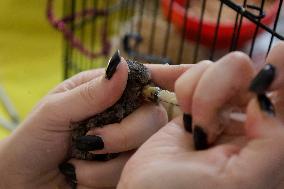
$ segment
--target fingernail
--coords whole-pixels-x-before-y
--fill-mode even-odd
[[[76,178],[75,167],[70,163],[65,163],[67,162],[60,164],[59,167],[60,172],[66,176],[68,180],[69,180],[76,183]]]
[[[72,180],[70,184],[71,188],[72,189],[77,189],[77,182],[72,182]]]
[[[257,75],[253,80],[251,83],[249,90],[254,92],[258,94],[261,94],[265,92],[269,87],[273,81],[275,77],[275,68],[274,66],[270,64],[266,64],[264,67]]]
[[[101,137],[100,136],[96,136],[86,135],[88,136],[83,136],[79,137],[75,140],[75,144],[76,148],[82,151],[89,151],[100,150],[104,148],[104,143]]]
[[[190,114],[184,113],[183,115],[183,119],[184,127],[187,132],[192,133],[192,116]]]
[[[207,135],[204,131],[200,126],[195,126],[193,132],[193,138],[196,151],[197,150],[203,150],[208,148]]]
[[[117,67],[121,60],[120,53],[118,49],[111,58],[108,63],[108,65],[106,71],[106,79],[110,80],[115,72]]]
[[[264,94],[259,94],[257,97],[260,107],[261,110],[269,114],[270,115],[275,116],[275,109],[269,98]]]
[[[93,160],[98,161],[108,161],[117,157],[121,154],[119,153],[111,153],[107,154],[97,154],[95,155],[95,159]]]

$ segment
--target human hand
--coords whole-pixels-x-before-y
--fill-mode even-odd
[[[180,77],[176,83],[176,91],[179,103],[185,114],[183,119],[180,117],[169,123],[144,143],[126,164],[117,189],[152,189],[157,188],[170,189],[174,188],[183,189],[192,188],[196,189],[213,188],[271,189],[284,187],[284,149],[283,98],[284,66],[282,62],[283,58],[284,43],[280,43],[271,50],[267,60],[275,69],[274,75],[271,66],[266,66],[255,78],[251,84],[255,72],[248,57],[239,53],[231,53],[213,64],[205,62],[191,68]],[[221,109],[229,106],[238,106],[242,111],[246,109],[246,122],[242,124],[236,122],[222,123],[218,117]],[[267,91],[271,91],[268,99],[263,93]],[[252,92],[258,92],[257,96],[248,91],[249,85]],[[273,105],[275,106],[276,115],[275,117]],[[272,106],[269,97],[273,103]]]
[[[0,188],[62,188],[69,187],[67,183],[71,180],[77,183],[78,188],[100,188],[115,187],[119,179],[122,168],[135,149],[167,122],[167,116],[165,110],[160,106],[150,104],[146,104],[127,117],[120,123],[108,125],[102,128],[98,128],[90,131],[89,135],[93,136],[95,141],[92,145],[98,149],[92,153],[102,154],[122,152],[118,157],[108,162],[86,161],[74,159],[69,160],[68,152],[69,152],[71,140],[71,132],[70,123],[83,120],[104,110],[114,104],[120,97],[125,87],[127,79],[128,67],[124,59],[122,59],[111,79],[107,80],[104,75],[104,70],[100,69],[83,72],[65,81],[53,90],[34,108],[32,112],[16,131],[1,143],[0,150],[0,161],[1,179]],[[168,67],[164,66],[148,65],[149,69],[152,75],[153,81],[162,86],[167,87],[168,83],[165,74]],[[176,72],[170,77],[177,77],[187,67],[177,67]],[[61,163],[60,169],[65,175],[62,174],[58,168]],[[66,161],[69,163],[61,164]],[[69,177],[66,181],[65,176]]]

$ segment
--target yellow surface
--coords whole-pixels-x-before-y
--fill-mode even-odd
[[[45,16],[46,0],[1,0],[0,3],[0,85],[3,86],[20,115],[22,121],[25,118],[35,104],[54,86],[61,80],[62,74],[61,35],[50,26]],[[10,133],[1,127],[0,130],[0,139],[8,135]],[[2,118],[4,113],[0,106],[0,115]]]

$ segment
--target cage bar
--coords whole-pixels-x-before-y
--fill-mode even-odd
[[[149,63],[162,64],[166,63],[173,64],[196,63],[203,59],[209,59],[214,61],[223,55],[231,51],[236,50],[242,51],[258,61],[263,62],[275,41],[284,39],[283,32],[278,31],[279,25],[284,25],[283,10],[282,6],[283,0],[261,0],[257,1],[247,0],[214,0],[210,1],[202,0],[89,0],[63,0],[64,5],[63,16],[54,15],[53,8],[55,0],[48,0],[47,12],[48,18],[53,26],[63,33],[64,39],[64,78],[67,78],[83,70],[105,66],[108,58],[111,53],[118,49],[122,52],[123,56]],[[266,48],[265,52],[260,52],[258,43],[265,40]],[[230,32],[224,33],[224,27],[226,24],[231,26]],[[250,29],[249,33],[244,37],[248,24]],[[263,54],[262,61],[258,59],[259,54]],[[224,35],[228,36],[225,43]],[[214,12],[210,12],[211,8]]]

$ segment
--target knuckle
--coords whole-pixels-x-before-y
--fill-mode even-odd
[[[80,96],[86,103],[87,104],[92,104],[93,100],[94,101],[96,94],[95,94],[93,89],[94,87],[93,83],[92,82],[88,82],[84,84],[82,88],[82,90],[80,90]]]
[[[202,60],[204,61],[200,61],[197,65],[196,63],[193,68],[189,69],[188,71],[184,73],[176,80],[175,85],[175,91],[178,93],[191,92],[191,88],[185,87],[183,86],[187,86],[189,81],[194,82],[191,77],[192,77],[192,73],[198,73],[199,77],[201,77],[201,76],[206,69],[210,66],[213,65],[213,62],[209,60]]]
[[[231,69],[234,71],[232,72],[238,74],[241,73],[244,77],[241,78],[246,78],[246,76],[250,76],[249,77],[253,74],[253,71],[252,62],[249,56],[242,52],[237,51],[229,54],[227,58],[230,60],[231,64]]]
[[[167,123],[168,119],[167,112],[162,106],[154,106],[153,109],[152,114],[155,118],[156,121],[157,119],[157,123],[160,127]]]
[[[214,61],[207,60],[203,60],[198,63],[200,66],[202,64],[206,66],[210,66],[213,62]]]
[[[228,57],[229,56],[231,58],[241,61],[246,61],[250,59],[248,55],[240,51],[236,51],[229,53]]]
[[[67,91],[72,89],[76,87],[76,85],[73,80],[69,79],[71,80],[67,80],[63,85],[63,91]]]
[[[234,51],[236,52],[233,52],[228,55],[228,59],[232,60],[231,62],[241,66],[246,66],[251,64],[251,60],[249,56],[248,55],[244,53],[239,51]]]
[[[55,104],[53,101],[54,100],[50,97],[46,97],[37,105],[39,106],[37,106],[40,111],[43,112],[47,113],[52,112],[56,109]]]
[[[57,100],[53,99],[55,98],[51,96],[50,97],[46,97],[39,103],[34,111],[37,112],[38,115],[44,115],[42,116],[38,116],[38,118],[42,118],[44,119],[46,123],[51,124],[57,123],[58,124],[65,123],[66,119],[65,112],[58,110],[62,110],[62,108],[58,102],[57,104]]]

